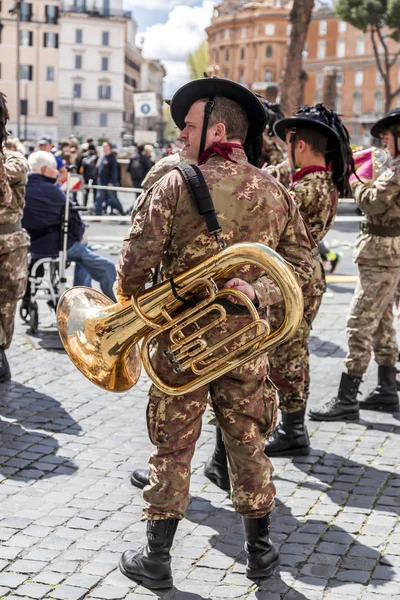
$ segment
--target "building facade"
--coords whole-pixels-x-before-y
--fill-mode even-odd
[[[251,2],[243,0],[226,0],[215,9],[211,25],[207,29],[210,57],[210,68],[221,76],[238,82],[271,100],[275,100],[278,93],[278,86],[285,63],[286,49],[290,24],[288,20],[292,2],[283,0],[260,0]]]
[[[163,140],[165,123],[163,119],[163,81],[166,75],[166,70],[160,61],[149,59],[143,59],[141,68],[140,91],[152,92],[156,92],[158,115],[157,117],[141,117],[135,119],[135,129],[145,131],[155,131],[157,134],[157,141]]]
[[[59,133],[61,138],[73,134],[80,138],[91,136],[98,142],[108,138],[112,143],[118,143],[124,133],[127,113],[125,109],[126,95],[126,88],[134,82],[125,83],[127,39],[131,15],[123,10],[122,0],[103,0],[102,4],[93,0],[71,2],[67,0],[63,5],[63,12],[60,21],[61,29],[60,33],[59,106]],[[134,46],[133,41],[129,38],[129,47]],[[136,31],[134,26],[131,31]]]
[[[310,103],[322,102],[324,83],[324,67],[335,67],[337,71],[337,90],[336,109],[342,114],[354,142],[370,144],[369,133],[372,124],[384,115],[384,87],[383,80],[377,68],[371,39],[369,35],[338,19],[331,10],[321,10],[314,12],[307,39],[307,50],[304,67],[308,75],[308,80],[305,87],[305,102]],[[398,60],[391,72],[391,82],[395,90],[400,84],[400,64]],[[388,38],[387,43],[392,56],[400,49],[399,44]],[[398,99],[392,106],[400,106]]]
[[[123,128],[126,136],[132,137],[134,134],[135,121],[134,108],[134,93],[138,91],[140,84],[142,57],[141,51],[136,47],[135,42],[137,28],[136,23],[133,19],[128,19],[125,25],[125,44],[124,67],[124,105]]]
[[[59,22],[60,10],[60,3],[52,0],[34,0],[20,3],[20,21],[18,25],[16,12],[10,13],[16,3],[11,0],[3,0],[0,4],[0,21],[2,26],[0,32],[0,89],[7,97],[10,119],[8,128],[11,135],[30,140],[36,140],[45,134],[53,139],[58,139],[58,83],[60,26]]]

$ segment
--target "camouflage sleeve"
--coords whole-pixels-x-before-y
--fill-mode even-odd
[[[287,188],[289,188],[291,181],[291,173],[289,160],[287,159],[276,165],[272,165],[266,168],[267,173],[271,175],[281,183]]]
[[[28,162],[22,154],[18,152],[6,152],[5,157],[5,170],[10,186],[21,185],[26,185],[29,169]]]
[[[161,261],[164,252],[169,242],[171,227],[176,208],[177,200],[161,180],[149,190],[141,195],[135,209],[132,214],[132,225],[123,243],[117,274],[116,295],[130,297],[143,286],[151,272]]]
[[[4,160],[4,155],[0,152],[0,207],[6,207],[10,205],[12,201],[12,196],[5,169]]]
[[[395,198],[400,195],[400,174],[394,171],[388,169],[370,186],[364,184],[356,180],[351,185],[355,202],[364,213],[368,215],[377,215],[385,213]]]
[[[297,206],[289,194],[285,194],[286,199],[288,206],[288,218],[286,226],[280,237],[276,251],[293,267],[298,278],[299,285],[303,287],[307,284],[313,273],[311,249],[314,244],[305,226]],[[253,285],[260,308],[264,308],[282,301],[282,295],[278,285],[268,276],[263,276],[256,281]]]

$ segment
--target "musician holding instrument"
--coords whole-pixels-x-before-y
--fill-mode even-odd
[[[306,406],[309,394],[310,372],[308,347],[312,326],[318,312],[326,286],[324,267],[317,245],[321,242],[333,225],[337,211],[339,195],[344,196],[350,194],[349,179],[353,166],[348,133],[339,115],[320,104],[313,106],[303,105],[295,115],[278,121],[275,125],[275,133],[288,144],[288,156],[292,173],[292,181],[289,189],[299,207],[301,215],[309,228],[316,247],[313,251],[313,277],[303,289],[304,299],[304,313],[301,326],[290,341],[277,347],[269,354],[271,369],[270,376],[277,388],[282,419],[266,443],[266,455],[271,456],[290,456],[305,455],[309,453],[310,443],[305,421]],[[283,320],[283,303],[273,306],[270,312],[271,326],[275,326]]]
[[[171,102],[171,113],[185,143],[188,161],[197,162],[212,199],[219,228],[211,234],[206,218],[197,211],[182,172],[176,169],[166,174],[140,197],[132,217],[132,226],[124,242],[119,264],[116,294],[122,305],[140,290],[152,269],[162,262],[164,276],[176,299],[190,311],[190,305],[177,281],[180,273],[214,257],[225,246],[227,251],[239,242],[257,242],[269,246],[294,266],[301,285],[312,275],[310,241],[296,205],[281,185],[248,163],[243,144],[258,140],[265,129],[265,114],[262,105],[253,93],[236,83],[218,78],[210,78],[190,82],[177,91]],[[270,576],[280,557],[269,536],[271,511],[274,505],[275,487],[272,481],[272,466],[264,451],[265,438],[273,429],[276,417],[276,393],[268,377],[268,358],[264,353],[193,391],[179,395],[167,393],[154,384],[150,389],[147,416],[149,436],[156,449],[150,459],[150,485],[145,487],[143,519],[147,521],[147,545],[137,552],[128,550],[121,558],[120,569],[124,575],[150,589],[160,589],[172,586],[170,551],[178,524],[188,506],[191,461],[201,430],[202,416],[206,408],[209,394],[226,445],[232,486],[232,500],[235,510],[243,515],[247,557],[247,576],[251,579]],[[244,266],[217,280],[218,286],[228,288],[226,297],[218,301],[228,315],[221,323],[212,324],[211,315],[204,314],[201,325],[211,323],[208,334],[216,343],[249,323],[249,316],[242,303],[253,302],[261,316],[266,314],[267,307],[282,299],[280,286],[261,270],[253,266]],[[177,391],[187,381],[187,374],[173,367],[179,357],[171,351],[170,337],[167,332],[161,334],[153,344],[151,358],[155,371]],[[244,348],[252,333],[245,330],[241,335],[223,343],[223,347]],[[183,330],[185,334],[196,334],[196,325],[188,324]],[[205,296],[201,291],[196,298],[200,304]],[[179,343],[183,335],[181,330],[176,336]]]
[[[365,216],[355,245],[354,260],[358,264],[359,278],[350,309],[347,324],[348,353],[345,359],[346,370],[342,375],[337,396],[317,410],[310,411],[310,417],[316,420],[358,420],[360,409],[391,412],[400,410],[396,381],[396,362],[398,358],[398,348],[396,340],[396,331],[393,325],[393,304],[400,281],[400,107],[390,111],[371,128],[371,136],[379,138],[392,158],[391,165],[374,180],[375,169],[373,148],[369,163],[365,163],[352,179],[351,185],[355,201]],[[378,366],[378,380],[376,388],[360,403],[357,399],[358,389],[370,361],[372,350]]]

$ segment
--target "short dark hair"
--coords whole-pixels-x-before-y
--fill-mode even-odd
[[[209,121],[209,127],[218,123],[224,123],[226,130],[226,136],[228,140],[235,139],[239,139],[242,143],[246,140],[249,124],[246,112],[241,105],[234,101],[224,97],[214,97],[214,107],[211,113]]]
[[[313,153],[325,155],[328,143],[328,138],[316,131],[311,129],[305,128],[296,129],[295,144],[299,141],[302,140],[307,143],[310,147]]]

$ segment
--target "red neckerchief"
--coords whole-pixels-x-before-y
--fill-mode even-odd
[[[292,175],[292,182],[295,182],[300,180],[305,176],[312,173],[320,171],[324,172],[328,172],[331,171],[330,164],[326,167],[322,166],[316,166],[309,166],[297,171],[293,174]]]
[[[208,159],[211,154],[216,154],[229,161],[237,164],[237,161],[233,159],[229,156],[233,151],[234,148],[239,148],[243,150],[243,146],[241,144],[229,143],[220,143],[222,142],[211,145],[210,147],[203,151],[198,160],[198,165],[202,165]]]

